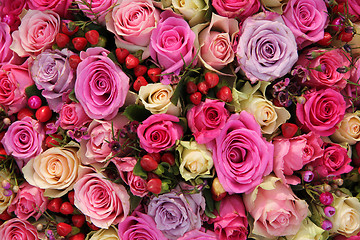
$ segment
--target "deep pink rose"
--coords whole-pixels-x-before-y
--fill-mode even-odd
[[[345,67],[350,68],[351,63],[349,60],[351,59],[350,55],[345,53],[342,49],[322,49],[312,48],[307,51],[303,52],[299,57],[299,59],[296,65],[300,65],[308,70],[308,80],[302,84],[312,87],[322,88],[326,88],[330,87],[342,90],[346,85],[347,81],[350,77],[350,70],[345,73],[341,73],[336,69]],[[312,54],[318,57],[311,57]]]
[[[71,15],[71,11],[68,11],[69,8],[73,0],[28,0],[27,3],[28,7],[33,10],[41,10],[39,11],[51,10],[57,13],[62,17],[70,17]]]
[[[111,8],[115,7],[117,3],[117,0],[84,0],[87,4],[88,5],[81,3],[84,1],[77,2],[77,4],[80,10],[82,10],[85,15],[89,18],[93,20],[97,19],[97,20],[100,24],[105,25],[105,17]],[[91,10],[89,10],[89,5],[91,8]],[[96,13],[96,15],[93,14]]]
[[[75,128],[76,127],[80,127],[84,125],[86,123],[91,121],[91,120],[86,114],[83,108],[80,103],[78,103],[72,102],[74,103],[66,104],[62,105],[61,110],[59,114],[59,118],[60,126],[61,127],[68,130],[71,129],[71,130]]]
[[[108,120],[114,118],[124,103],[129,89],[129,77],[106,55],[110,52],[103,48],[98,47],[94,48],[90,48],[85,52],[81,52],[80,56],[82,60],[77,67],[77,76],[75,84],[75,94],[80,103],[89,117],[93,119],[106,119]]]
[[[140,141],[140,146],[145,150],[150,153],[163,151],[174,146],[175,142],[180,139],[183,135],[183,130],[182,126],[178,122],[180,121],[178,117],[172,115],[166,114],[156,114],[149,117],[141,123],[137,129],[137,133]]]
[[[16,195],[8,209],[8,212],[14,212],[17,217],[22,220],[25,220],[31,217],[33,217],[37,220],[42,216],[42,212],[46,211],[48,201],[48,197],[44,197],[44,190],[37,187],[31,185],[25,182],[19,187],[19,190]]]
[[[36,229],[32,224],[25,220],[22,220],[18,218],[13,218],[1,225],[0,230],[0,239],[7,240],[13,239],[30,240],[37,240],[39,239],[38,234]]]
[[[344,5],[346,10],[348,7],[349,11],[349,14],[354,16],[354,19],[351,20],[354,22],[360,18],[360,2],[357,0],[337,0],[337,3],[348,3]]]
[[[350,107],[352,103],[357,108],[360,104],[360,100],[358,97],[358,95],[360,91],[360,58],[359,58],[355,61],[354,65],[350,71],[350,76],[349,81],[352,83],[347,84],[343,90],[342,91],[343,96],[345,96],[345,99]],[[355,84],[350,84],[353,83]]]
[[[219,215],[213,220],[215,232],[219,237],[220,240],[234,239],[241,240],[246,240],[248,231],[247,229],[248,225],[247,215],[246,217],[245,208],[241,196],[236,194],[232,195],[228,195],[220,201]]]
[[[261,128],[253,116],[245,111],[241,111],[240,114],[234,114],[230,116],[225,125],[216,139],[208,144],[213,153],[213,159],[216,171],[220,182],[225,190],[231,194],[249,192],[262,182],[262,178],[270,173],[273,169],[273,160],[274,148],[272,144],[262,137]]]
[[[322,156],[324,151],[322,147],[323,142],[318,134],[310,133],[294,137],[293,138],[277,137],[273,139],[274,149],[274,172],[276,176],[282,179],[284,183],[296,185],[301,182],[298,177],[294,176],[294,172],[303,168],[303,166],[309,163],[314,161]]]
[[[90,221],[96,226],[100,228],[108,228],[111,224],[116,224],[124,220],[128,214],[130,209],[130,198],[124,186],[115,183],[106,179],[101,173],[89,173],[80,178],[74,185],[74,204],[83,214],[90,218]]]
[[[327,9],[326,5],[324,1],[312,0],[290,0],[286,5],[286,7],[282,16],[285,23],[288,26],[295,36],[299,49],[301,49],[311,44],[320,40],[324,37],[324,30],[327,24],[328,20],[328,16]]]
[[[10,33],[10,28],[6,23],[0,22],[0,66],[4,64],[9,62],[13,56],[13,51],[9,48],[12,42],[12,39]]]
[[[26,117],[21,120],[13,122],[9,127],[4,136],[1,142],[2,143],[7,154],[9,155],[11,154],[15,159],[20,169],[32,158],[40,154],[43,150],[42,148],[45,137],[45,133],[43,127],[40,122],[29,117]]]
[[[13,51],[17,53],[20,57],[24,57],[32,55],[36,55],[42,52],[42,51],[51,47],[60,28],[60,18],[58,14],[52,11],[48,11],[29,10],[26,14],[21,20],[21,23],[18,30],[17,30],[12,33],[13,41],[12,45],[10,47]]]
[[[185,234],[185,235],[177,239],[178,240],[194,240],[192,239],[201,240],[217,240],[219,239],[216,234],[212,231],[206,229],[202,229],[198,230],[199,229],[195,229],[190,231],[186,233]]]
[[[200,104],[193,107],[188,111],[187,116],[188,124],[191,131],[192,131],[196,141],[200,144],[204,144],[210,142],[219,135],[221,130],[224,126],[229,116],[229,112],[225,107],[225,102],[217,100],[207,99],[206,98],[205,102],[201,102]]]
[[[25,6],[27,0],[14,0],[10,1],[6,0],[2,0],[0,6],[0,16],[7,15],[5,14],[17,16],[20,15]]]
[[[302,96],[306,99],[304,103],[297,103],[296,110],[296,115],[301,125],[303,130],[307,131],[311,131],[322,136],[329,136],[334,133],[337,127],[336,125],[342,120],[345,114],[346,104],[343,96],[338,91],[331,89],[325,89],[317,91],[315,90],[306,93]]]
[[[215,9],[218,14],[225,17],[233,18],[237,18],[241,20],[243,20],[249,16],[253,15],[255,13],[259,10],[260,6],[260,0],[240,0],[236,1],[230,0],[214,0],[213,2],[212,0],[212,5]]]
[[[23,65],[19,66],[17,65],[7,64],[1,67],[0,72],[0,104],[5,107],[5,109],[9,115],[16,113],[26,106],[27,102],[27,98],[25,93],[25,89],[30,86],[34,84],[34,83],[29,74],[27,67],[27,61]]]

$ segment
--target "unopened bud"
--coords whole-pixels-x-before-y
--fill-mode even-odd
[[[38,231],[42,231],[43,229],[43,224],[39,223],[39,225],[38,223],[36,227]]]
[[[343,179],[339,178],[334,181],[337,186],[342,186],[344,182]]]
[[[5,118],[4,117],[3,122],[5,125],[10,125],[11,123],[11,122],[10,118]]]
[[[305,181],[303,182],[311,182],[314,178],[314,173],[311,171],[304,171],[302,172],[301,172],[303,180]]]
[[[5,195],[3,196],[9,197],[14,193],[9,189],[5,189],[3,193]]]
[[[5,180],[3,180],[2,183],[2,187],[5,189],[10,189],[11,187],[11,185],[9,181]]]
[[[302,104],[304,104],[306,101],[305,97],[301,96],[296,98],[297,102],[297,103]]]
[[[13,190],[14,193],[17,193],[19,190],[19,186],[15,185],[12,190]]]
[[[330,192],[332,188],[331,187],[329,184],[325,184],[323,185],[324,189],[325,192]]]
[[[349,71],[351,69],[349,67],[345,66],[341,67],[340,67],[335,70],[340,73],[345,73]]]

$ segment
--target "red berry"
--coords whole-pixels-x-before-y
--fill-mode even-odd
[[[90,229],[94,231],[96,231],[100,229],[100,228],[94,225],[94,224],[87,221],[88,222],[86,222]]]
[[[68,198],[70,203],[73,205],[74,205],[74,191],[70,191],[68,194]]]
[[[70,40],[69,36],[63,33],[58,33],[56,36],[55,41],[58,47],[63,48],[70,42]]]
[[[145,155],[141,158],[140,163],[141,167],[146,171],[148,171],[149,172],[154,170],[158,167],[158,163],[156,161],[152,156],[148,155]]]
[[[219,77],[216,73],[212,72],[207,72],[205,75],[205,81],[208,87],[208,88],[212,88],[216,86],[219,82]]]
[[[135,91],[139,91],[141,87],[142,86],[146,86],[148,83],[144,77],[142,76],[141,76],[137,77],[137,78],[133,84],[133,87]]]
[[[161,191],[162,182],[161,179],[154,178],[150,179],[147,183],[147,189],[148,191],[153,193],[155,194],[159,194]]]
[[[76,50],[80,51],[84,50],[87,44],[87,42],[86,38],[82,37],[75,37],[77,38],[73,38],[72,41],[73,45]]]
[[[69,240],[84,240],[85,238],[85,234],[83,233],[79,233],[75,235],[74,235],[69,238]]]
[[[281,125],[281,127],[282,133],[284,137],[289,138],[293,137],[296,133],[298,129],[298,126],[296,124],[290,123],[285,123]]]
[[[66,236],[71,233],[72,229],[71,225],[68,224],[63,222],[59,222],[61,223],[58,223],[56,227],[57,229],[57,233],[61,236]]]
[[[73,213],[74,209],[74,208],[71,204],[70,202],[66,202],[62,203],[62,204],[60,208],[60,213],[65,214],[63,215],[68,215]]]
[[[59,146],[59,144],[63,138],[61,135],[56,134],[52,134],[52,135],[47,136],[45,140],[46,146],[49,148],[57,146]],[[59,139],[59,141],[57,140],[55,139]]]
[[[69,36],[72,36],[73,35],[78,31],[79,27],[80,26],[76,26],[74,22],[70,20],[63,20],[61,24],[61,31],[65,34]]]
[[[25,117],[33,117],[34,114],[32,110],[31,112],[31,110],[27,108],[24,108],[20,110],[17,114],[18,121],[19,120],[20,120],[24,118]]]
[[[147,73],[149,77],[152,81],[153,82],[155,83],[159,81],[161,72],[161,69],[159,68],[150,68],[147,72]]]
[[[56,198],[52,199],[49,203],[48,202],[47,209],[53,212],[59,213],[60,212],[60,208],[62,204],[62,199],[60,198]]]
[[[94,30],[91,30],[85,33],[85,37],[90,44],[92,45],[96,45],[99,41],[99,35],[98,31]]]
[[[50,108],[48,107],[50,106],[44,106],[40,107],[36,112],[35,115],[37,120],[39,120],[41,122],[46,122],[51,119],[52,115],[52,112]]]
[[[41,98],[39,96],[33,95],[35,96],[31,96],[28,100],[28,106],[32,109],[37,109],[41,107],[42,103]]]
[[[4,148],[0,148],[0,161],[3,160],[5,160],[7,155],[7,154]]]
[[[73,215],[72,218],[73,225],[76,227],[81,228],[85,222],[85,220],[86,220],[84,215],[80,214],[75,214],[77,215]]]
[[[158,163],[160,163],[161,156],[160,153],[154,153],[156,152],[152,153],[148,153],[147,155],[151,155],[149,156],[153,157],[154,160]]]
[[[121,48],[117,48],[115,51],[116,56],[119,63],[121,64],[125,63],[125,60],[128,55],[129,55],[129,51],[127,49]]]
[[[331,194],[333,193],[328,192],[324,192],[320,194],[319,198],[320,202],[324,205],[331,205],[334,199],[333,195]]]
[[[345,12],[345,3],[339,3],[339,4],[333,7],[332,10],[334,14],[340,14],[338,13],[344,14]]]
[[[224,86],[217,92],[216,96],[217,98],[225,102],[231,102],[233,100],[232,93],[230,88],[226,86]]]
[[[147,67],[143,65],[139,65],[135,67],[134,70],[134,74],[136,77],[143,76],[147,71]]]
[[[350,33],[343,31],[339,34],[339,39],[344,42],[350,42],[353,38],[353,33]]]
[[[169,164],[171,166],[175,165],[175,158],[173,153],[169,152],[165,152],[161,157],[161,162],[165,162]]]
[[[201,94],[200,92],[196,92],[190,95],[190,101],[195,105],[196,105],[200,104],[202,95]]]
[[[186,91],[188,94],[192,94],[196,92],[198,89],[197,90],[197,85],[194,83],[196,82],[190,81],[188,83],[187,81],[186,87]]]
[[[78,55],[71,55],[69,58],[69,64],[71,68],[76,69],[79,63],[82,61]]]
[[[148,175],[147,178],[148,182],[149,180],[154,178],[159,179],[160,177],[156,174],[152,172],[148,172],[147,175]]]
[[[138,58],[131,54],[130,54],[126,57],[125,62],[125,64],[127,69],[132,69],[139,65],[139,61],[140,62]]]
[[[205,95],[208,93],[209,88],[205,82],[201,82],[197,84],[197,88],[199,92]]]
[[[4,212],[0,214],[0,219],[4,221],[6,221],[12,218],[11,216],[7,211],[6,209]]]
[[[322,46],[328,46],[330,45],[332,41],[332,37],[330,33],[326,32],[325,31],[323,39],[319,40],[317,43]]]
[[[1,142],[6,132],[7,131],[4,131],[0,132],[0,142]]]
[[[339,32],[343,30],[344,28],[344,21],[342,17],[338,17],[336,18],[332,21],[330,25],[332,29],[333,30],[337,32]]]

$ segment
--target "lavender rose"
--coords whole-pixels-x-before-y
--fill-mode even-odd
[[[11,154],[15,159],[20,169],[32,158],[38,155],[43,151],[42,147],[45,137],[45,133],[43,127],[41,123],[29,117],[26,117],[21,120],[15,122],[11,124],[5,134],[3,139],[1,141],[7,154],[9,155]]]
[[[12,239],[31,240],[37,240],[39,239],[36,228],[31,224],[27,221],[16,218],[13,218],[1,225],[0,230],[0,239]]]
[[[264,13],[260,13],[246,19],[242,25],[241,32],[237,49],[237,55],[240,66],[252,83],[253,83],[259,80],[270,81],[283,76],[289,72],[298,59],[297,46],[294,35],[288,27],[284,23],[279,14],[275,13],[266,12]]]
[[[212,5],[215,9],[216,11],[219,15],[231,18],[238,18],[241,20],[243,20],[252,15],[258,11],[260,7],[260,0],[241,0],[237,1],[227,0],[214,0],[213,2],[212,0]]]
[[[98,47],[94,48],[90,48],[85,52],[81,52],[80,56],[82,60],[77,67],[77,76],[75,84],[75,94],[80,103],[89,117],[93,119],[111,119],[115,117],[120,107],[122,107],[125,102],[126,96],[129,89],[129,77],[106,55],[110,52],[103,48]]]
[[[62,96],[70,93],[74,87],[75,82],[73,69],[69,66],[69,57],[74,54],[67,49],[64,49],[60,52],[59,50],[53,51],[45,51],[37,56],[31,65],[29,69],[32,77],[38,89],[42,90],[42,94],[46,99],[51,109],[56,112],[60,111],[63,101]]]

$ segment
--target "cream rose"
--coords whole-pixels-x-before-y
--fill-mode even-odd
[[[289,1],[287,0],[261,0],[262,3],[265,8],[270,9],[280,14],[284,13],[283,12],[283,6]]]
[[[194,141],[190,142],[186,141],[180,141],[177,150],[179,153],[180,164],[179,168],[181,176],[187,181],[195,178],[198,176],[210,176],[213,165],[212,153],[208,150],[204,144],[199,144]]]
[[[338,124],[338,127],[333,135],[330,136],[331,140],[337,143],[343,143],[345,142],[351,145],[355,144],[358,141],[360,141],[360,111],[357,111],[353,113],[346,113],[342,121]]]
[[[0,188],[0,214],[4,212],[8,207],[11,203],[14,197],[14,194],[13,194],[9,196],[5,196],[4,193],[5,189],[1,187]],[[2,182],[5,180],[9,181],[10,177],[10,176],[5,170],[1,170],[3,171],[0,171],[0,182]]]
[[[336,209],[336,213],[329,219],[332,222],[333,226],[329,233],[337,233],[348,237],[356,235],[360,230],[360,204],[359,200],[355,197],[336,197],[332,205]]]
[[[139,99],[146,109],[150,111],[153,114],[167,113],[173,115],[178,116],[180,113],[180,108],[171,103],[171,98],[174,92],[173,88],[169,85],[165,85],[161,83],[156,83],[152,84],[149,84],[140,88],[138,95]]]
[[[209,1],[207,0],[172,0],[172,5],[176,12],[180,13],[189,23],[191,27],[203,22],[207,21],[206,20],[205,16],[209,8]]]
[[[108,229],[102,229],[92,233],[94,234],[92,235],[88,235],[86,239],[87,240],[120,240],[120,238],[118,236],[117,229],[113,226],[112,226]]]
[[[45,189],[44,196],[56,198],[64,195],[73,188],[74,183],[76,182],[80,175],[82,175],[87,171],[80,166],[80,160],[77,155],[77,149],[68,147],[52,147],[29,161],[22,170],[25,178],[31,185],[36,186],[42,189]]]
[[[324,231],[323,229],[319,227],[308,218],[305,218],[302,223],[300,229],[297,233],[296,235],[286,237],[287,240],[306,240],[310,239],[317,240],[323,240],[324,238],[322,234]]]

